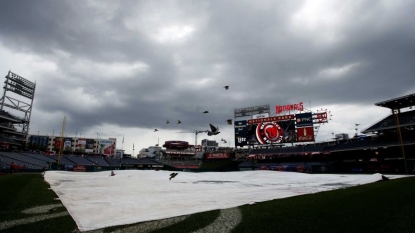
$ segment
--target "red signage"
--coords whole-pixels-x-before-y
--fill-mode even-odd
[[[229,152],[226,152],[222,153],[207,153],[206,155],[206,159],[228,159],[230,158],[230,154]]]
[[[279,114],[283,112],[290,111],[302,111],[304,110],[303,103],[304,102],[301,102],[297,104],[284,105],[282,106],[276,106],[276,114]]]
[[[277,116],[264,118],[254,119],[247,120],[247,124],[256,124],[266,122],[275,122],[282,121],[293,120],[295,117],[295,115],[291,114],[292,115]]]
[[[316,123],[325,123],[329,122],[327,120],[327,116],[328,116],[327,112],[323,112],[321,113],[317,113],[313,114],[313,122]]]
[[[314,141],[314,134],[313,127],[305,127],[303,128],[297,128],[297,142],[301,142]]]
[[[55,148],[60,148],[61,143],[61,139],[59,138],[55,138],[54,145]]]
[[[86,166],[82,165],[73,165],[73,171],[76,172],[86,172]]]
[[[195,148],[195,151],[200,152],[202,151],[202,146],[198,145],[193,147]]]

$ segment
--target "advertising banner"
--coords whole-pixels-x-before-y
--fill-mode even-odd
[[[328,116],[327,112],[320,112],[322,113],[317,113],[313,114],[313,122],[316,123],[327,123],[328,121]]]
[[[241,147],[247,145],[247,121],[245,120],[241,120],[243,121],[236,121],[234,122],[235,132],[235,146],[239,146]]]
[[[295,115],[296,121],[296,127],[300,127],[311,126],[313,125],[313,117],[311,112],[307,113],[305,113],[297,114]]]
[[[263,113],[261,114],[256,114],[252,115],[252,119],[256,119],[269,117],[269,113]]]
[[[86,139],[84,138],[80,138],[79,137],[78,142],[76,146],[76,150],[80,152],[87,152],[85,151],[86,149]]]
[[[33,135],[31,136],[30,137],[29,141],[32,145],[36,145],[40,147],[47,147],[49,142],[49,137],[45,136],[37,136]]]
[[[63,145],[63,151],[71,151],[72,147],[72,138],[64,138]]]
[[[206,159],[229,159],[230,157],[230,153],[228,152],[224,152],[222,153],[206,153]]]
[[[292,142],[295,140],[294,135],[294,130],[295,128],[294,121],[290,121],[272,122],[262,122],[258,124],[247,125],[247,143],[251,145],[281,143]]]
[[[235,109],[234,112],[234,114],[235,118],[240,117],[251,116],[256,114],[269,113],[270,113],[270,107],[268,103],[267,105],[263,105],[250,107],[244,108]]]
[[[282,121],[293,120],[295,117],[295,115],[293,114],[289,115],[277,116],[263,118],[247,120],[247,124],[256,124],[264,122],[278,122]]]
[[[311,173],[312,171],[312,166],[310,165],[286,165],[280,166],[276,165],[273,165],[269,166],[263,166],[259,167],[259,170],[272,170],[277,171],[294,172]]]
[[[95,140],[93,139],[86,139],[85,152],[88,153],[93,153],[94,151],[95,146],[94,143],[95,145]]]
[[[86,172],[86,166],[82,165],[73,165],[73,171],[76,172]]]
[[[314,132],[313,127],[305,127],[303,128],[297,128],[297,142],[303,142],[314,141]]]
[[[100,140],[98,141],[99,143],[98,152],[99,154],[110,155],[114,155],[115,153],[115,141],[111,140]]]
[[[61,150],[60,149],[61,142],[61,138],[58,138],[58,137],[54,139],[54,149],[57,151]]]

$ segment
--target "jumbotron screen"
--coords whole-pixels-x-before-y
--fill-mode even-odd
[[[290,120],[291,121],[269,122],[264,122],[257,124],[247,125],[247,144],[250,145],[265,144],[282,143],[291,142],[295,141],[295,126],[294,121]]]
[[[266,144],[281,143],[290,143],[296,141],[295,126],[294,120],[287,120],[289,121],[269,122],[263,122],[256,124],[247,124],[246,121],[235,122],[235,146],[254,145]]]

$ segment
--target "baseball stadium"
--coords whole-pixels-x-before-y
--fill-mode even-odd
[[[197,132],[194,146],[185,141],[173,140],[167,141],[162,145],[144,149],[135,157],[116,149],[117,138],[64,137],[64,130],[56,135],[29,135],[31,113],[37,84],[9,71],[5,78],[4,94],[0,101],[0,175],[0,232],[412,232],[415,227],[415,204],[413,200],[415,189],[415,112],[412,108],[415,101],[415,93],[374,103],[377,107],[389,108],[391,114],[351,137],[346,134],[333,134],[332,141],[316,142],[319,129],[331,121],[331,112],[325,108],[315,112],[305,109],[302,102],[280,106],[261,105],[234,109],[234,119],[228,123],[234,126],[234,136],[235,147],[219,147],[215,141],[204,140],[197,146]]]

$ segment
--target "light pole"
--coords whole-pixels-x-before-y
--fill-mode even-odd
[[[98,154],[99,152],[99,144],[98,137],[98,133],[97,131],[97,135],[96,146],[96,150]]]
[[[358,126],[361,124],[355,123],[356,129],[355,127],[356,132],[355,135],[357,138],[358,134]]]

